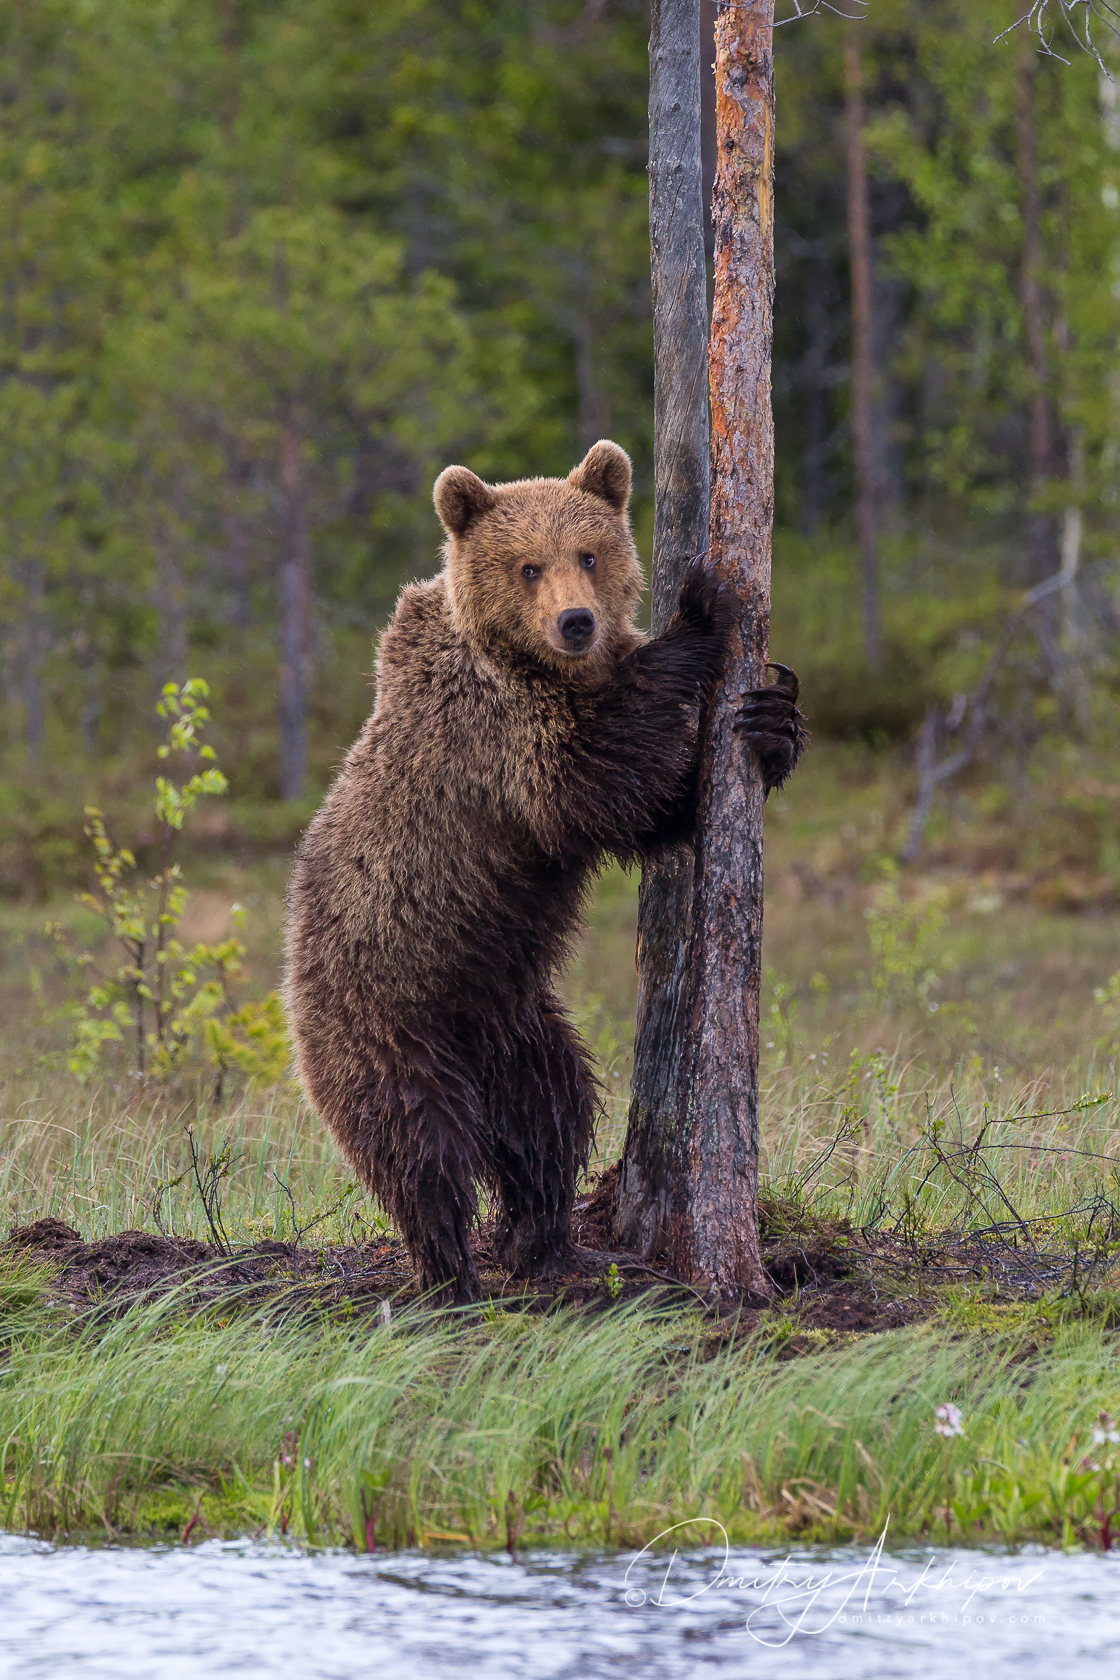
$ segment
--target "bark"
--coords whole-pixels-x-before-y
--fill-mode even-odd
[[[1032,506],[1028,521],[1032,576],[1039,581],[1056,570],[1057,558],[1052,515],[1038,505],[1052,478],[1054,442],[1050,400],[1042,276],[1043,249],[1035,106],[1035,51],[1029,31],[1022,31],[1020,45],[1017,139],[1023,222],[1021,290],[1028,363],[1032,386],[1029,417],[1030,495]]]
[[[646,1174],[647,1232],[676,1274],[724,1298],[770,1293],[759,1249],[757,1209],[758,1121],[758,1010],[761,972],[763,788],[758,767],[742,750],[732,728],[744,690],[761,684],[767,655],[773,486],[773,432],[770,387],[773,303],[773,155],[774,149],[773,0],[719,0],[716,23],[716,171],[712,208],[715,260],[709,371],[711,418],[709,565],[729,586],[738,609],[725,672],[704,721],[691,911],[685,946],[681,927],[663,930],[662,964],[672,961],[680,982],[672,1026],[681,1043],[674,1056],[676,1110],[663,1112],[661,1182]],[[656,1162],[657,1151],[628,1138],[623,1197],[632,1161]]]
[[[878,541],[879,489],[873,420],[874,394],[872,256],[865,136],[865,109],[862,67],[857,25],[850,26],[845,39],[845,69],[847,136],[847,210],[851,293],[851,432],[855,467],[857,524],[861,563],[865,654],[872,671],[881,670],[882,660]]]
[[[296,426],[287,421],[280,429],[280,477],[284,516],[284,546],[280,584],[280,696],[279,703],[281,796],[285,799],[300,799],[305,789],[306,769],[307,648],[310,595],[310,521],[303,437]]]
[[[706,288],[700,118],[702,63],[698,0],[653,0],[650,47],[650,209],[655,378],[655,509],[652,576],[652,619],[655,632],[663,630],[672,614],[688,560],[707,548],[709,494]],[[637,1033],[629,1126],[616,1213],[618,1240],[650,1257],[662,1252],[668,1229],[670,1184],[676,1160],[682,1093],[686,1080],[686,956],[693,878],[692,859],[678,855],[643,870],[639,901]]]

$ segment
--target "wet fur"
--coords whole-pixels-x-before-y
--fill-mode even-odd
[[[605,854],[642,860],[690,833],[699,703],[720,667],[727,614],[717,585],[694,569],[667,632],[647,642],[630,622],[642,579],[628,524],[629,462],[617,445],[599,443],[569,478],[488,487],[463,468],[450,468],[437,483],[436,502],[449,533],[443,573],[404,591],[380,649],[376,707],[300,847],[291,884],[286,995],[304,1089],[367,1187],[382,1201],[413,1254],[421,1282],[457,1300],[473,1299],[479,1286],[467,1239],[477,1214],[477,1185],[488,1184],[499,1208],[498,1256],[514,1275],[553,1274],[571,1265],[570,1214],[576,1183],[590,1153],[597,1086],[585,1051],[552,990],[591,874]],[[595,611],[596,645],[578,659],[554,646],[556,614],[573,603]],[[526,586],[524,565],[540,565],[541,578]]]

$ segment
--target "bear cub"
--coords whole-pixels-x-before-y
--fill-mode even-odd
[[[603,440],[567,477],[490,486],[462,466],[447,467],[435,484],[435,505],[448,536],[441,575],[405,588],[379,650],[375,708],[299,848],[289,898],[286,998],[303,1088],[365,1185],[385,1206],[413,1256],[421,1284],[459,1303],[477,1298],[478,1280],[469,1242],[480,1184],[489,1187],[498,1211],[495,1252],[513,1276],[554,1276],[577,1266],[569,1224],[575,1187],[591,1146],[597,1085],[585,1051],[555,994],[553,977],[569,948],[589,878],[605,855],[640,861],[689,838],[694,820],[699,706],[720,669],[731,608],[721,587],[694,565],[666,633],[648,640],[631,623],[643,581],[627,515],[632,469],[623,449]],[[758,756],[768,791],[792,772],[805,739],[794,674],[779,666],[779,684],[748,694],[737,727]]]

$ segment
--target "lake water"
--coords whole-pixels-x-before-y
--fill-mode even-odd
[[[60,1680],[172,1680],[227,1675],[310,1680],[452,1680],[596,1680],[631,1675],[646,1680],[698,1680],[702,1676],[782,1676],[784,1680],[957,1680],[968,1664],[981,1680],[1113,1677],[1120,1673],[1120,1557],[1025,1550],[1017,1554],[926,1548],[886,1551],[852,1548],[774,1553],[722,1547],[670,1556],[530,1554],[518,1559],[302,1552],[274,1544],[210,1541],[186,1548],[55,1547],[27,1539],[0,1535],[0,1676]]]

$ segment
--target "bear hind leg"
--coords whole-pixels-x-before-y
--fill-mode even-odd
[[[556,1003],[549,1001],[525,1029],[512,1049],[499,1059],[489,1096],[491,1123],[491,1171],[500,1211],[494,1247],[503,1266],[514,1276],[557,1276],[576,1267],[570,1225],[577,1180],[590,1153],[597,1102],[597,1084],[579,1040]]]
[[[376,1095],[368,1100],[360,1129],[365,1159],[356,1162],[408,1248],[422,1290],[435,1293],[439,1304],[465,1304],[479,1299],[480,1285],[468,1238],[477,1218],[476,1184],[482,1173],[479,1142],[483,1127],[482,1105],[473,1091],[460,1087],[450,1101],[446,1082],[425,1078],[411,1071],[395,1069],[382,1075]]]

